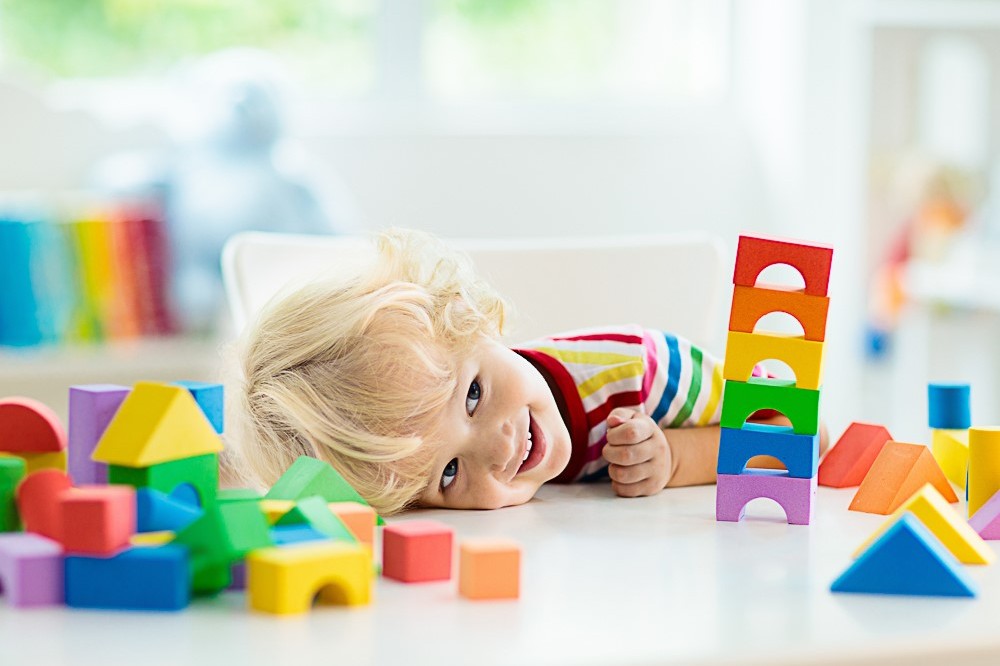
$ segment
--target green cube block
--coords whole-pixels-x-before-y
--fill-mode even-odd
[[[22,528],[16,501],[16,488],[21,479],[26,475],[26,464],[23,459],[13,456],[0,456],[0,532],[7,532],[18,531]]]
[[[306,524],[312,527],[319,532],[337,541],[356,542],[356,538],[344,524],[330,509],[324,498],[318,496],[314,496],[297,502],[295,506],[277,521],[276,525],[281,526],[285,525]]]
[[[790,420],[795,434],[806,435],[813,435],[819,432],[819,412],[820,390],[796,388],[793,380],[766,378],[752,378],[747,382],[727,380],[725,386],[721,418],[721,426],[725,428],[741,429],[749,416],[759,410],[771,409],[779,412]]]
[[[137,468],[128,467],[112,464],[108,466],[108,483],[130,485],[138,488],[147,487],[169,494],[175,491],[180,485],[189,484],[196,493],[201,506],[205,507],[215,503],[218,490],[218,455],[213,453]]]

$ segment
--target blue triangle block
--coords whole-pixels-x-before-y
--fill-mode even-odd
[[[831,586],[831,591],[880,594],[975,597],[976,585],[957,560],[917,518],[907,512],[862,554]]]

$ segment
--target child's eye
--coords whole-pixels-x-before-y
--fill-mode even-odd
[[[467,411],[470,416],[474,413],[478,405],[482,391],[481,387],[477,379],[472,381],[467,394],[466,403],[466,407]]]
[[[458,471],[458,463],[457,458],[450,460],[444,469],[441,479],[441,486],[442,490],[448,487],[453,482],[457,475]]]

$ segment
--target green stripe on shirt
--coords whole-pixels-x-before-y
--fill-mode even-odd
[[[684,422],[691,414],[699,396],[702,380],[702,365],[703,355],[701,350],[693,344],[690,348],[691,356],[693,363],[691,381],[686,401],[680,412],[675,417],[668,427],[674,428],[681,426]]]

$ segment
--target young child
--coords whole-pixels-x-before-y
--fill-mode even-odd
[[[367,272],[347,282],[311,284],[270,305],[241,342],[241,381],[232,415],[237,435],[232,463],[241,482],[269,486],[302,453],[328,461],[378,511],[387,516],[412,506],[487,509],[526,503],[543,483],[609,478],[617,495],[631,497],[655,494],[666,487],[715,482],[723,372],[719,360],[677,336],[630,325],[556,335],[509,348],[500,342],[508,310],[502,298],[473,273],[468,259],[425,234],[396,230],[379,236],[377,258]]]

